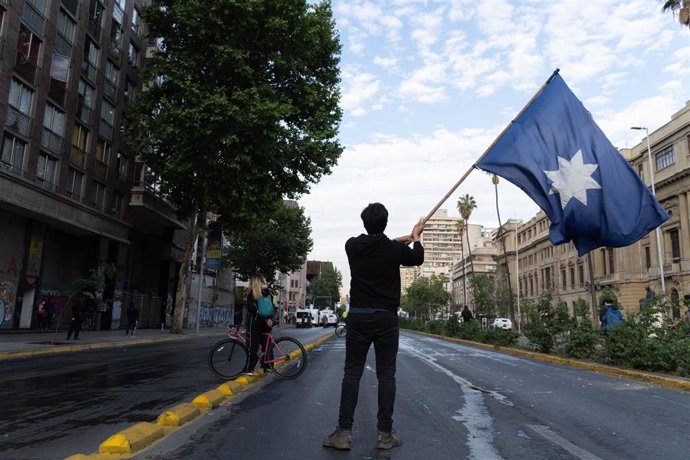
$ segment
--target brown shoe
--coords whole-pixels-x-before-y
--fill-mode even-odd
[[[378,434],[377,449],[387,450],[402,444],[402,440],[396,436],[391,432],[387,432],[379,431]]]
[[[344,430],[337,426],[336,430],[323,441],[323,447],[329,447],[341,450],[351,450],[351,442],[352,438],[351,434],[351,430]]]

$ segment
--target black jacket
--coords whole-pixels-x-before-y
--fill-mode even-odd
[[[424,251],[420,242],[415,242],[412,248],[401,242],[389,239],[385,234],[370,235],[362,234],[357,237],[350,238],[346,243],[345,248],[349,262],[351,275],[350,298],[350,307],[359,308],[382,308],[396,313],[400,303],[401,286],[400,275],[400,266],[418,266],[424,262]]]

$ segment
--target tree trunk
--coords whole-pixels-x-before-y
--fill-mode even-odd
[[[175,305],[171,328],[171,333],[180,335],[183,331],[183,322],[184,314],[187,298],[187,292],[192,255],[195,243],[198,237],[200,216],[205,216],[206,212],[205,206],[203,206],[191,221],[188,231],[186,246],[179,270]]]

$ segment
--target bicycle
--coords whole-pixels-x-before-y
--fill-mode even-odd
[[[346,324],[342,323],[339,323],[336,327],[335,331],[335,335],[342,338],[343,337],[346,335]]]
[[[276,338],[268,331],[262,334],[263,353],[259,353],[261,365],[283,379],[294,379],[303,373],[307,364],[307,352],[303,345],[294,338],[285,336]],[[248,341],[240,327],[230,324],[227,331],[228,337],[216,343],[208,353],[208,363],[211,370],[218,377],[230,380],[237,377],[246,369],[249,359]]]

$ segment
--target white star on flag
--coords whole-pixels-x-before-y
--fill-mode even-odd
[[[595,181],[591,176],[598,167],[598,164],[584,164],[581,150],[578,150],[570,161],[559,156],[558,161],[559,166],[558,170],[552,171],[544,171],[545,175],[552,181],[550,194],[559,193],[561,205],[563,210],[573,197],[586,206],[587,204],[587,190],[594,189],[601,189],[600,184]]]

